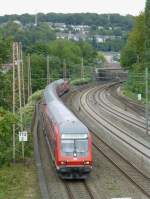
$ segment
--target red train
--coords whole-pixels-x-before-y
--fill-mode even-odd
[[[90,172],[92,168],[92,141],[91,136],[89,131],[81,121],[77,119],[75,115],[70,111],[67,108],[62,102],[59,97],[61,95],[69,90],[69,86],[67,81],[61,80],[57,80],[46,87],[44,92],[45,102],[45,107],[43,111],[45,127],[45,132],[51,155],[56,167],[56,169],[62,179],[85,179]]]

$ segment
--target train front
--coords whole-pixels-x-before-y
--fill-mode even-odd
[[[92,141],[91,136],[88,130],[85,126],[80,124],[77,122],[75,122],[71,129],[71,126],[69,129],[70,132],[68,132],[68,128],[67,126],[67,131],[63,130],[64,131],[60,134],[59,151],[57,164],[57,168],[60,176],[64,179],[85,179],[90,172],[92,168]],[[76,132],[74,131],[77,130]]]

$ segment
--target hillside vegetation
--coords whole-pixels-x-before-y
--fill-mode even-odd
[[[150,0],[146,0],[145,12],[136,17],[136,19],[134,27],[128,38],[128,39],[127,43],[122,51],[121,57],[121,61],[122,65],[124,68],[129,70],[129,75],[128,80],[126,85],[126,89],[131,91],[134,93],[141,93],[143,98],[145,97],[145,68],[149,68],[147,69],[150,70]]]

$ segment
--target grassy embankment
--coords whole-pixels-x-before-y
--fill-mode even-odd
[[[72,85],[77,85],[75,86],[79,85],[88,84],[91,80],[91,78],[89,78],[79,79],[81,78],[73,80],[71,82]]]
[[[20,161],[16,161],[20,163],[13,164],[11,163],[4,164],[0,169],[0,199],[39,199],[41,198],[37,175],[36,170],[35,162],[34,162],[32,134],[29,137],[29,141],[24,145],[26,146],[25,151],[25,161],[24,163]],[[25,124],[27,125],[28,131],[31,124],[32,119],[32,115],[34,111],[34,105],[36,101],[37,100],[41,98],[42,91],[35,92],[29,99],[27,104],[23,110],[22,110],[25,115]]]
[[[144,105],[145,101],[145,98],[143,98],[140,100],[138,100],[138,94],[136,93],[134,93],[125,87],[123,87],[122,90],[123,97],[124,96],[136,102],[137,103],[142,104],[140,105]]]
[[[26,165],[20,163],[13,165],[2,167],[0,170],[0,199],[40,199],[40,193],[39,189],[38,180],[36,172],[36,168],[33,162]]]

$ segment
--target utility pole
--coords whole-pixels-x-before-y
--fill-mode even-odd
[[[23,129],[23,117],[21,107],[22,109],[22,83],[21,78],[23,77],[22,74],[23,74],[21,64],[21,43],[17,42],[14,42],[13,45],[13,114],[17,113],[18,111],[19,115],[19,121],[20,121],[19,125],[13,124],[13,161],[15,164],[16,154],[16,132],[17,134],[20,130],[22,133]],[[24,160],[24,144],[22,141],[22,157]]]
[[[84,67],[83,62],[83,58],[82,56],[81,63],[81,79],[84,79]]]
[[[29,53],[28,56],[28,99],[31,94],[32,96],[32,88],[31,75],[31,58]]]
[[[19,108],[20,122],[20,129],[22,133],[23,131],[23,117],[21,107],[22,109],[22,95],[21,86],[22,88],[21,81],[21,59],[20,54],[21,56],[20,48],[21,50],[20,46],[20,42],[18,45],[17,51],[18,57],[17,61],[18,63],[17,62],[18,77],[18,83],[19,97]],[[24,161],[24,142],[22,142],[22,157]]]
[[[15,95],[16,87],[16,66],[17,54],[16,50],[17,46],[17,43],[13,43],[13,114],[15,114],[16,106],[16,99],[15,101],[16,97],[16,93]],[[14,123],[13,125],[13,161],[15,164],[16,154],[16,141],[15,136],[16,138],[15,133],[16,133],[15,130],[16,125]]]
[[[26,102],[25,97],[25,90],[24,77],[24,68],[23,61],[22,48],[22,44],[20,43],[19,47],[20,45],[20,60],[21,70],[21,74],[22,88],[23,89],[22,92],[23,102],[23,106],[25,106],[25,100]]]
[[[64,59],[63,66],[63,79],[66,79],[67,78],[67,74],[66,61]]]
[[[47,85],[50,84],[50,58],[48,54],[47,57]]]
[[[148,124],[149,120],[149,112],[148,97],[148,67],[146,67],[145,70],[145,96],[146,94],[145,98],[146,96],[145,109],[145,113],[146,127],[146,134],[148,134],[149,126]]]

